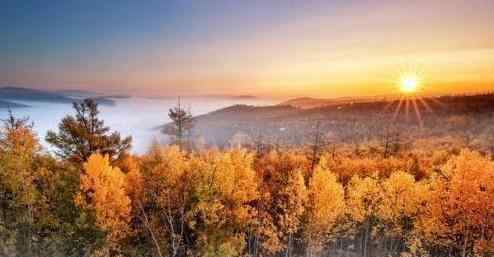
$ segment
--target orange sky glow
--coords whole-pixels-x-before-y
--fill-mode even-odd
[[[13,85],[41,87],[97,90],[106,92],[142,95],[196,95],[207,94],[252,95],[276,97],[312,96],[317,97],[368,96],[396,94],[400,91],[397,84],[403,72],[419,72],[423,83],[423,94],[442,94],[485,91],[494,90],[494,7],[494,1],[418,1],[351,1],[333,6],[297,6],[296,10],[273,21],[264,16],[254,17],[254,10],[247,9],[246,14],[237,13],[241,17],[222,16],[210,18],[184,12],[182,19],[198,19],[191,25],[200,32],[187,34],[174,32],[176,44],[171,44],[167,34],[156,33],[143,39],[129,31],[124,38],[115,38],[95,45],[95,49],[85,49],[81,58],[77,52],[82,46],[67,45],[70,51],[43,55],[39,58],[11,57],[17,65],[0,64],[1,85]],[[188,31],[188,26],[177,21],[182,31]],[[273,13],[277,6],[265,7],[260,4],[262,8],[271,8]],[[208,25],[201,25],[202,19],[207,20]]]

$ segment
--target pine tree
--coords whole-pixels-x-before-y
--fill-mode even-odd
[[[169,109],[169,117],[172,121],[172,126],[168,128],[170,130],[165,132],[173,136],[174,143],[178,145],[179,147],[183,149],[185,143],[190,134],[193,127],[193,121],[192,116],[190,112],[185,110],[181,105],[180,98],[178,100],[178,104],[176,107]]]
[[[74,102],[73,107],[76,112],[75,117],[70,115],[66,116],[59,124],[59,132],[47,131],[46,141],[51,144],[57,149],[56,154],[63,158],[77,163],[81,163],[87,160],[93,153],[98,153],[109,156],[111,160],[116,160],[123,154],[130,149],[132,138],[128,137],[122,139],[118,131],[110,132],[110,128],[104,125],[104,121],[98,117],[99,112],[97,103],[92,99],[86,99],[81,102]]]

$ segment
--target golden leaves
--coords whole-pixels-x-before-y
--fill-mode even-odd
[[[377,179],[372,177],[368,177],[362,178],[358,176],[354,176],[350,181],[347,187],[347,199],[348,213],[352,220],[362,223],[366,219],[377,215],[383,197],[381,188]]]
[[[414,177],[406,172],[399,171],[394,173],[382,183],[382,202],[379,209],[380,217],[384,220],[395,222],[404,216],[411,217],[415,215],[417,211],[417,204],[416,185]]]
[[[76,202],[85,208],[89,208],[95,211],[97,225],[108,233],[107,237],[110,242],[115,242],[125,237],[129,230],[128,223],[130,219],[130,213],[131,209],[130,200],[126,192],[127,183],[125,174],[122,173],[119,168],[111,168],[108,156],[103,156],[99,154],[93,154],[84,165],[84,169],[85,173],[81,175],[80,182],[80,193],[76,198]]]
[[[309,247],[314,248],[310,251],[318,251],[326,241],[331,231],[337,224],[338,219],[344,214],[345,210],[344,191],[343,187],[337,180],[336,176],[330,171],[324,168],[325,159],[322,159],[320,165],[315,170],[308,186],[308,222],[306,230],[306,234],[309,242]]]
[[[494,232],[494,163],[478,153],[464,150],[457,156],[440,152],[440,161],[426,165],[432,167],[444,162],[445,154],[449,160],[438,172],[432,171],[426,176],[417,177],[410,171],[400,171],[400,167],[408,167],[410,159],[391,158],[380,163],[373,159],[351,162],[341,173],[334,173],[330,170],[347,165],[322,157],[314,171],[310,172],[305,158],[294,152],[271,152],[257,159],[250,152],[239,149],[224,151],[207,151],[199,153],[186,153],[175,147],[155,147],[151,152],[138,159],[129,158],[118,162],[126,174],[111,166],[107,157],[93,155],[84,166],[85,173],[81,176],[81,192],[77,199],[80,205],[95,211],[97,225],[107,232],[109,242],[114,243],[128,235],[130,215],[146,215],[149,221],[146,233],[154,233],[157,247],[173,252],[186,249],[202,256],[237,256],[251,250],[251,241],[256,240],[256,252],[271,255],[290,250],[293,245],[293,237],[304,235],[303,241],[311,255],[316,253],[341,236],[362,236],[365,242],[361,247],[371,249],[373,240],[388,240],[403,243],[410,254],[423,252],[430,245],[482,254],[493,250]],[[142,201],[144,209],[131,213],[131,200]],[[185,233],[191,233],[196,240],[193,245],[185,246]],[[346,182],[342,182],[350,174],[354,175]],[[352,173],[351,168],[356,168],[360,172]]]
[[[473,250],[479,253],[491,251],[494,243],[494,162],[488,158],[482,156],[478,153],[463,149],[459,155],[450,159],[442,169],[443,173],[433,177],[431,181],[431,189],[430,196],[427,200],[427,209],[420,217],[419,230],[431,241],[463,251]]]

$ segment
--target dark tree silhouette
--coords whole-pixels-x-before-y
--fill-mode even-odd
[[[178,104],[176,107],[169,109],[169,117],[172,121],[172,126],[168,127],[166,133],[172,136],[175,144],[177,144],[182,149],[187,138],[190,137],[193,126],[193,122],[192,115],[189,111],[187,111],[182,107],[180,101],[180,97],[178,100]]]
[[[310,134],[309,143],[309,149],[310,153],[309,155],[311,162],[311,170],[314,170],[316,166],[320,159],[321,154],[329,144],[327,139],[324,133],[324,130],[322,126],[321,121],[316,121]]]
[[[385,159],[399,152],[400,148],[400,133],[398,129],[398,128],[391,126],[386,126],[384,129],[382,136],[382,138],[383,158]]]
[[[96,153],[107,154],[112,160],[116,160],[123,154],[131,148],[132,137],[127,137],[122,139],[118,131],[110,132],[110,128],[104,125],[104,121],[98,118],[99,111],[97,103],[92,99],[86,99],[81,102],[74,102],[73,107],[76,112],[75,117],[70,115],[63,118],[58,126],[60,132],[47,131],[46,141],[51,144],[57,149],[56,154],[65,159],[78,163],[86,161],[91,154]]]

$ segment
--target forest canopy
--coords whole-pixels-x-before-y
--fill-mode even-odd
[[[479,148],[475,139],[464,141],[460,137],[440,136],[408,142],[406,147],[392,137],[383,137],[381,142],[357,144],[333,143],[318,139],[301,146],[285,147],[274,146],[260,147],[261,141],[251,147],[239,145],[223,148],[155,144],[144,154],[129,154],[130,139],[105,141],[95,147],[67,149],[84,149],[84,154],[74,158],[75,151],[54,156],[43,150],[28,119],[20,119],[12,116],[4,121],[0,130],[0,256],[208,256],[366,256],[492,256],[494,252],[494,162],[490,148]],[[66,118],[61,122],[61,134],[49,133],[55,144],[70,134],[65,128],[76,128],[76,123],[85,124],[85,106],[77,105],[78,119]],[[83,130],[84,139],[104,138],[109,128],[104,127],[95,105],[89,120],[94,121],[94,129]],[[122,142],[121,146],[106,148],[110,142]],[[460,120],[453,129],[464,125]],[[322,136],[316,133],[311,138]]]

